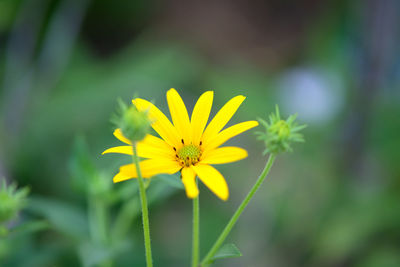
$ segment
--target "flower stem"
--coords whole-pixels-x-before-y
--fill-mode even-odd
[[[142,212],[142,216],[144,235],[145,248],[146,258],[146,263],[147,267],[153,267],[152,258],[151,246],[150,235],[149,223],[148,212],[148,207],[146,194],[146,190],[144,185],[143,178],[141,172],[139,163],[139,159],[137,155],[136,143],[133,143],[133,159],[135,166],[136,164],[136,168],[138,179],[140,196],[141,202]]]
[[[233,227],[248,204],[252,198],[267,176],[271,168],[276,157],[276,154],[270,154],[269,158],[262,172],[258,178],[256,182],[249,192],[232,217],[220,235],[201,263],[201,266],[208,266],[211,262],[212,258],[221,246],[229,234]]]
[[[89,209],[88,213],[89,227],[91,238],[93,242],[102,246],[108,246],[110,241],[109,239],[109,235],[107,231],[109,218],[108,207],[103,199],[98,196],[94,195],[93,193],[89,193],[88,198],[88,203]],[[99,263],[99,267],[110,267],[113,265],[113,261],[111,257]]]
[[[193,199],[193,225],[192,244],[192,267],[198,267],[199,261],[199,198],[198,196]]]

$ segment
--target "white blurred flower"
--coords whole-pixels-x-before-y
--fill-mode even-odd
[[[279,96],[282,102],[283,109],[288,113],[298,113],[302,120],[308,123],[319,123],[331,120],[336,116],[343,106],[344,102],[344,93],[343,82],[337,74],[314,67],[300,67],[291,69],[283,74],[278,82],[278,88],[280,89]]]

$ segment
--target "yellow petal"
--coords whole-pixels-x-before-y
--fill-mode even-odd
[[[178,172],[181,168],[180,164],[176,161],[163,159],[148,159],[140,162],[140,168],[143,178],[149,178],[155,175],[164,173],[171,174]],[[127,164],[129,165],[124,165],[120,167],[120,172],[116,175],[115,175],[113,179],[114,183],[120,182],[126,180],[133,178],[137,178],[136,166],[133,164]]]
[[[141,141],[137,143],[137,151],[139,157],[148,158],[160,158],[175,159],[175,152],[172,147],[165,142],[161,139],[157,137],[150,135],[146,135],[146,137]],[[118,153],[122,154],[133,155],[133,151],[132,146],[116,146],[118,147],[113,147],[106,150],[102,153],[103,155],[109,153]]]
[[[113,132],[113,134],[114,136],[121,141],[127,144],[132,144],[130,140],[125,137],[122,133],[121,129],[119,128],[117,129]]]
[[[223,176],[213,167],[209,165],[202,164],[198,164],[194,166],[192,166],[192,167],[202,182],[216,195],[223,200],[227,200],[229,196],[229,192],[227,184]]]
[[[198,145],[199,143],[205,127],[209,118],[209,115],[211,110],[213,99],[213,91],[207,91],[201,95],[196,103],[192,113],[191,119],[192,133],[192,140],[193,144]]]
[[[171,88],[167,93],[167,100],[172,120],[175,127],[178,133],[184,140],[184,144],[191,144],[191,127],[187,110],[183,101],[178,93],[175,89]]]
[[[237,124],[236,124],[222,131],[215,136],[206,143],[203,146],[203,147],[205,151],[210,150],[217,147],[221,145],[231,138],[258,125],[258,121],[248,121]]]
[[[213,138],[227,123],[231,118],[237,110],[243,101],[244,101],[245,97],[241,95],[240,95],[233,98],[226,103],[218,112],[207,127],[203,134],[202,139],[202,143],[207,143],[209,139]]]
[[[138,155],[139,157],[148,158],[161,158],[172,159],[172,161],[175,157],[175,152],[172,147],[165,142],[161,139],[157,137],[150,135],[146,135],[146,137],[141,141],[137,143],[137,149]]]
[[[204,164],[222,164],[237,161],[247,157],[248,155],[247,151],[244,149],[237,147],[223,147],[219,148],[207,151],[202,155],[202,158],[200,162]]]
[[[133,155],[133,151],[132,146],[116,146],[118,147],[113,147],[106,150],[101,154],[103,155],[109,153],[117,153],[122,154]]]
[[[179,140],[181,139],[178,134],[175,127],[171,123],[165,115],[154,105],[148,101],[140,98],[137,98],[131,101],[136,107],[140,111],[149,111],[149,119],[153,121],[152,127],[160,136],[163,139],[169,144],[176,147],[180,145],[181,141]]]
[[[185,187],[186,193],[188,198],[194,198],[198,196],[199,192],[198,188],[196,184],[195,179],[196,174],[192,168],[188,167],[184,168],[183,168],[181,172],[182,174],[182,181]]]

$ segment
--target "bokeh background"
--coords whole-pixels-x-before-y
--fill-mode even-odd
[[[128,103],[134,95],[152,100],[168,115],[165,94],[170,87],[178,89],[190,111],[198,97],[204,90],[215,90],[214,114],[231,97],[242,94],[248,97],[230,123],[265,117],[279,104],[282,114],[298,113],[299,122],[309,124],[304,132],[307,143],[294,146],[294,152],[279,156],[268,181],[264,184],[227,240],[236,244],[243,254],[240,258],[216,261],[215,266],[340,266],[381,267],[400,266],[400,51],[400,3],[395,0],[338,1],[334,0],[202,1],[186,0],[159,1],[55,0],[0,0],[0,178],[31,188],[30,197],[26,207],[9,227],[16,227],[27,222],[34,223],[23,231],[0,241],[0,266],[144,266],[144,253],[136,184],[134,180],[114,185],[111,181],[119,165],[130,160],[121,155],[100,156],[103,150],[119,143],[112,135],[111,117],[117,107],[118,97]],[[154,179],[149,190],[151,202],[150,214],[155,266],[189,266],[191,246],[191,201],[186,198],[177,177],[162,176]],[[252,131],[229,142],[248,149],[249,157],[241,162],[219,166],[230,187],[230,199],[223,203],[201,185],[201,251],[203,256],[262,170],[266,157],[262,155],[263,147]]]

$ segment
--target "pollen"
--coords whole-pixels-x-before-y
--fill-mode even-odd
[[[188,167],[197,163],[198,162],[199,162],[201,155],[201,149],[197,146],[190,144],[191,145],[186,145],[177,151],[177,157],[180,163],[185,166]]]

